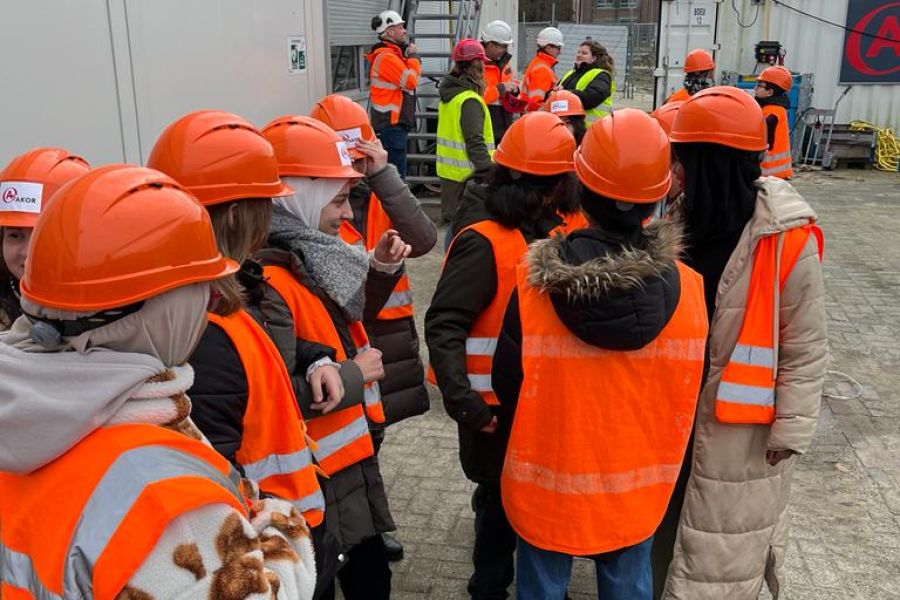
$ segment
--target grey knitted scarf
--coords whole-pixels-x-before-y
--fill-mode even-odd
[[[365,287],[369,266],[369,260],[366,251],[358,247],[347,244],[338,236],[332,236],[306,226],[302,221],[279,206],[274,206],[269,243],[277,247],[291,252],[297,256],[312,279],[341,309],[352,322],[362,320],[365,303]]]

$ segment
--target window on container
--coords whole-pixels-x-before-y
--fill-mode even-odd
[[[636,8],[638,5],[638,0],[595,0],[595,4],[596,8],[601,9],[626,8]]]
[[[331,46],[332,90],[337,92],[362,89],[364,84],[361,80],[361,70],[362,58],[359,46]]]

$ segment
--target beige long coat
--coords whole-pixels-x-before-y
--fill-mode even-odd
[[[783,569],[788,532],[786,516],[795,457],[788,458],[773,468],[765,462],[766,451],[789,449],[801,454],[806,451],[815,432],[828,356],[823,277],[815,240],[811,237],[783,288],[778,313],[780,340],[777,350],[776,419],[772,425],[738,425],[718,423],[713,410],[718,386],[743,322],[754,250],[761,236],[794,228],[816,218],[814,212],[788,182],[767,176],[758,181],[759,192],[755,211],[726,267],[718,287],[716,311],[710,327],[710,373],[699,400],[692,467],[676,541],[674,557],[668,573],[664,598],[671,600],[756,600],[764,579],[777,599],[783,584]]]

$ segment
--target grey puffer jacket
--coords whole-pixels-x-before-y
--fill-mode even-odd
[[[413,318],[383,320],[370,316],[364,322],[372,346],[380,350],[386,375],[380,385],[387,425],[425,413],[429,408],[429,398],[424,382],[424,369],[419,352],[419,338]],[[391,220],[391,225],[412,248],[410,258],[418,257],[428,253],[435,245],[438,231],[393,165],[388,166],[366,178],[351,191],[350,200],[354,215],[352,222],[355,229],[366,239],[369,207],[373,193]],[[367,287],[367,303],[384,304],[383,299],[371,296]]]
[[[758,179],[759,190],[755,211],[725,269],[717,291],[715,312],[711,323],[709,346],[710,371],[698,403],[691,475],[687,487],[674,553],[663,597],[670,600],[755,600],[765,579],[775,599],[781,597],[788,532],[786,520],[795,456],[772,467],[766,461],[766,450],[792,450],[800,455],[806,451],[815,433],[828,356],[823,276],[815,240],[812,235],[784,285],[778,309],[780,340],[777,350],[776,419],[772,425],[740,425],[719,423],[715,416],[715,400],[723,371],[736,344],[744,318],[754,250],[761,236],[793,229],[816,219],[815,213],[789,183],[771,176]]]

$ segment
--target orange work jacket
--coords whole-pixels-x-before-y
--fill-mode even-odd
[[[377,196],[373,193],[370,197],[367,215],[366,234],[365,240],[361,233],[357,231],[349,221],[343,221],[340,230],[340,234],[343,240],[349,244],[362,246],[368,251],[372,251],[382,236],[387,230],[392,229],[393,225]],[[385,305],[377,315],[377,319],[387,321],[413,317],[414,313],[412,292],[408,275],[404,273],[398,281],[393,291]]]
[[[370,106],[372,110],[383,113],[389,113],[391,125],[398,125],[403,102],[403,93],[414,94],[418,85],[418,80],[421,73],[421,61],[417,58],[406,58],[399,47],[393,44],[386,44],[379,47],[366,56],[370,64]]]
[[[682,292],[674,315],[658,337],[642,349],[628,352],[600,349],[577,338],[558,318],[548,294],[528,284],[528,267],[520,264],[517,283],[522,331],[522,365],[524,375],[501,480],[503,504],[512,527],[527,542],[539,548],[572,555],[593,555],[628,547],[650,538],[663,518],[682,463],[692,427],[697,398],[702,382],[705,343],[708,331],[702,278],[686,266],[677,262]]]
[[[777,343],[774,332],[778,330],[779,296],[810,236],[815,235],[818,243],[820,260],[823,254],[824,242],[821,230],[813,223],[785,232],[764,237],[758,241],[754,254],[744,318],[736,345],[724,370],[717,392],[715,410],[717,419],[724,423],[769,424],[775,420],[775,386],[778,372]]]
[[[667,104],[671,102],[684,101],[690,100],[691,96],[685,87],[681,87],[672,94],[663,104]]]
[[[246,502],[239,490],[240,476],[223,457],[201,442],[155,425],[126,424],[99,428],[54,461],[27,475],[0,473],[0,557],[2,580],[0,595],[4,600],[33,600],[92,597],[98,600],[114,600],[153,550],[164,530],[176,517],[210,504],[227,504],[246,516]]]
[[[290,502],[302,512],[309,525],[314,527],[321,524],[324,516],[325,500],[319,486],[306,435],[306,427],[300,412],[289,375],[280,354],[267,334],[246,310],[241,309],[226,317],[209,313],[209,321],[219,326],[226,333],[236,349],[244,370],[248,387],[248,399],[243,418],[241,444],[235,456],[246,477],[257,482],[262,491]]]
[[[326,475],[331,475],[374,454],[374,449],[368,427],[367,417],[377,423],[385,422],[378,384],[374,382],[366,385],[364,405],[356,405],[307,420],[307,433],[317,443],[313,448],[313,456]],[[264,267],[264,275],[268,282],[286,302],[292,314],[295,334],[298,338],[319,343],[334,348],[338,362],[345,361],[348,357],[335,326],[325,306],[315,294],[299,283],[289,271],[283,268],[269,265]],[[357,352],[368,350],[368,339],[361,322],[354,322],[349,327]]]
[[[576,230],[588,228],[589,224],[587,219],[583,211],[579,210],[575,213],[566,215],[567,214],[558,213],[563,220],[563,223],[555,228],[551,232],[551,237],[559,234],[566,236]]]
[[[510,83],[513,79],[513,75],[512,70],[507,63],[502,69],[494,62],[490,62],[484,64],[484,75],[486,86],[483,98],[487,105],[501,105],[501,95],[498,89],[498,84],[505,84]]]
[[[553,70],[558,61],[547,53],[539,51],[529,64],[523,76],[521,99],[527,102],[526,113],[542,109],[547,95],[557,86],[558,80]]]
[[[789,129],[787,113],[785,107],[774,105],[767,105],[761,108],[764,116],[774,115],[778,121],[776,128],[773,146],[767,150],[766,154],[761,164],[763,176],[773,176],[788,180],[793,176]]]
[[[494,406],[500,405],[492,386],[492,371],[493,359],[506,310],[515,285],[515,273],[516,265],[527,250],[527,244],[524,237],[518,229],[509,229],[492,220],[484,220],[464,228],[457,234],[447,251],[448,257],[454,241],[465,231],[475,231],[487,239],[492,247],[496,271],[497,285],[495,297],[475,321],[465,344],[467,371],[471,389],[479,393],[486,404]],[[434,371],[429,368],[428,379],[431,383],[437,383]]]

